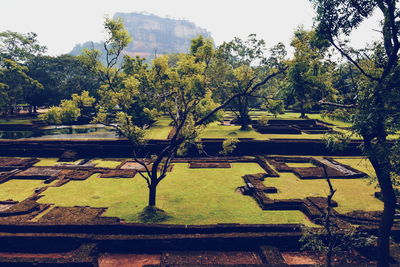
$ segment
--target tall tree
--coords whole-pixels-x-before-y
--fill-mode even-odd
[[[41,84],[27,75],[28,68],[19,64],[11,59],[3,59],[1,64],[0,71],[0,84],[4,85],[0,86],[0,93],[3,97],[2,102],[4,102],[0,106],[1,110],[7,114],[11,114],[15,112],[16,105],[20,103],[24,103],[24,93],[26,90],[26,88],[33,88],[33,90],[40,90],[43,88]]]
[[[246,40],[235,38],[231,42],[226,42],[217,48],[216,55],[210,67],[210,76],[214,76],[212,85],[216,89],[214,95],[215,99],[220,102],[228,99],[233,95],[242,92],[251,84],[261,80],[272,70],[286,68],[283,66],[277,66],[277,63],[282,64],[286,53],[284,46],[280,43],[272,50],[271,57],[267,58],[267,50],[265,46],[265,41],[257,38],[255,34],[250,34]],[[256,99],[261,98],[260,94],[248,94],[235,98],[226,108],[235,114],[237,123],[241,125],[241,130],[247,130],[251,121],[249,114],[250,109],[259,103]],[[257,90],[258,93],[262,91],[267,96],[266,88],[259,88],[265,90]]]
[[[155,211],[157,186],[166,176],[172,160],[178,153],[182,153],[188,145],[194,143],[199,133],[206,125],[219,117],[219,112],[237,98],[254,93],[271,79],[284,71],[280,69],[273,69],[261,79],[251,79],[242,90],[234,93],[222,103],[216,103],[212,98],[214,87],[212,87],[208,69],[214,56],[214,49],[211,41],[199,37],[192,42],[190,53],[179,55],[176,64],[169,64],[167,56],[157,57],[149,68],[141,66],[140,61],[135,64],[125,64],[125,70],[116,64],[122,50],[129,42],[130,38],[121,21],[114,21],[108,18],[105,23],[105,28],[108,35],[105,45],[107,64],[103,66],[99,60],[99,52],[93,51],[87,51],[81,56],[82,62],[98,75],[102,81],[100,96],[97,106],[98,110],[96,121],[114,126],[121,135],[127,137],[131,142],[134,160],[144,167],[145,172],[140,172],[141,177],[146,181],[149,191],[148,205],[150,210]],[[144,137],[144,127],[137,123],[129,113],[129,108],[142,98],[148,99],[144,103],[152,103],[152,107],[155,111],[167,114],[172,121],[175,130],[164,149],[151,157],[151,161],[139,158],[140,149],[145,142]],[[153,112],[148,107],[148,112]]]
[[[390,256],[389,246],[391,229],[393,223],[397,200],[392,182],[398,161],[396,159],[396,146],[391,146],[387,139],[388,135],[399,129],[400,110],[399,105],[399,54],[400,44],[399,39],[400,11],[397,0],[329,0],[311,0],[317,13],[316,20],[318,24],[318,33],[331,43],[362,75],[358,82],[357,98],[352,105],[335,105],[339,107],[352,108],[353,130],[363,137],[363,150],[373,165],[383,197],[384,207],[379,230],[377,246],[378,266],[389,266]],[[347,47],[344,39],[365,20],[371,16],[375,11],[381,13],[383,18],[380,24],[382,37],[381,42],[376,44],[368,60],[358,58],[359,53],[352,53],[353,49]]]
[[[13,113],[15,110],[16,104],[25,103],[26,98],[29,98],[30,92],[39,93],[44,87],[37,81],[29,76],[28,72],[27,63],[35,57],[40,55],[46,51],[46,47],[39,44],[35,33],[21,34],[15,32],[7,31],[0,33],[0,66],[1,72],[0,81],[3,85],[1,88],[3,96],[3,108],[5,108],[6,113]]]
[[[289,62],[289,66],[285,91],[288,104],[292,98],[293,103],[293,107],[300,110],[300,118],[306,118],[306,111],[317,105],[318,101],[324,98],[331,99],[335,93],[331,83],[332,79],[330,70],[331,68],[331,63],[327,60],[325,60],[325,55],[327,50],[325,44],[317,39],[314,31],[307,31],[302,28],[300,28],[295,31],[291,46],[295,49],[293,59]]]
[[[36,56],[43,54],[48,49],[44,46],[40,45],[37,39],[37,34],[32,32],[25,34],[9,31],[0,32],[0,58],[12,60],[20,64],[25,63],[30,59]]]
[[[68,55],[63,55],[59,56],[37,56],[33,58],[26,64],[29,70],[27,73],[30,77],[40,82],[43,86],[43,90],[33,90],[33,88],[27,87],[24,94],[25,102],[35,107],[43,105],[48,106],[57,105],[64,99],[68,98],[75,93],[79,94],[85,90],[90,92],[91,95],[95,95],[97,90],[100,85],[97,77],[88,71],[81,63],[77,57]]]

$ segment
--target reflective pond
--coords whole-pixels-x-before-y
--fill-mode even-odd
[[[102,125],[72,125],[70,126],[49,126],[32,130],[0,130],[0,139],[10,139],[33,138],[41,137],[45,138],[54,139],[61,138],[59,139],[68,138],[113,138],[118,137],[116,133],[112,128],[106,127]]]

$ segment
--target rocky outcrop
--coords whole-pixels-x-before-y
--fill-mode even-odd
[[[180,53],[187,52],[190,46],[190,40],[200,35],[207,37],[211,37],[210,33],[206,30],[199,27],[190,21],[160,17],[155,15],[142,13],[115,13],[114,18],[120,17],[133,38],[133,40],[124,51],[124,53],[133,56],[139,55],[140,56],[150,58],[154,57],[155,53],[158,55],[174,53]],[[89,41],[83,44],[76,45],[70,54],[77,55],[85,48],[89,48],[102,49],[102,43],[94,43]]]

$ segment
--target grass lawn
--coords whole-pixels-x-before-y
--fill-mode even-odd
[[[78,164],[81,160],[80,158],[79,160],[72,162],[58,162],[59,159],[57,158],[38,158],[40,161],[33,166],[53,166],[61,164],[69,164],[74,165]]]
[[[30,124],[32,123],[32,119],[26,118],[22,119],[8,119],[10,120],[4,119],[0,119],[0,124]]]
[[[219,124],[219,122],[215,122],[210,124],[204,129],[200,135],[200,138],[253,138],[257,140],[282,139],[322,139],[326,136],[323,134],[304,134],[306,133],[298,134],[262,134],[258,132],[251,128],[250,130],[244,131],[240,130],[240,126],[234,126],[236,125],[228,126],[224,126]]]
[[[146,131],[146,139],[167,139],[168,135],[172,128],[172,127],[168,125],[170,124],[171,120],[166,118],[161,118],[163,119],[158,120],[154,125],[147,130]]]
[[[300,115],[300,113],[296,112],[286,112],[283,114],[279,114],[276,118],[270,113],[266,111],[250,111],[250,113],[249,113],[251,117],[258,116],[256,117],[265,116],[270,119],[295,119],[299,119]],[[337,120],[333,120],[327,117],[322,118],[321,114],[312,114],[306,113],[306,116],[310,119],[318,119],[325,122],[333,124],[340,127],[350,127],[351,123],[341,121]],[[227,111],[229,112],[224,113],[228,116],[235,116],[234,113]]]
[[[288,167],[295,168],[301,168],[316,167],[314,164],[310,163],[297,163],[285,162],[285,163]]]
[[[277,223],[302,223],[306,225],[314,225],[299,211],[262,211],[253,199],[235,192],[236,187],[244,185],[241,175],[262,172],[261,168],[256,163],[234,163],[232,169],[189,169],[186,163],[175,164],[173,171],[159,184],[158,191],[157,206],[167,211],[172,217],[165,223],[188,224],[241,223]],[[43,193],[44,197],[38,200],[43,203],[54,203],[59,206],[88,205],[94,207],[109,207],[106,216],[116,216],[131,222],[139,222],[137,215],[147,205],[147,190],[145,181],[138,176],[132,179],[102,179],[95,175],[85,181],[72,181],[59,188],[50,188]]]
[[[6,182],[2,184],[0,184],[0,200],[2,201],[10,199],[17,201],[21,201],[32,195],[34,193],[34,189],[43,186],[43,181],[41,180],[26,180],[14,179],[16,180],[11,180]]]
[[[374,192],[379,191],[374,185],[370,184],[370,179],[366,178],[367,179],[331,179],[333,186],[337,191],[334,196],[334,200],[338,202],[338,206],[336,210],[341,213],[344,213],[356,210],[373,211],[382,210],[383,206],[382,202],[374,197]],[[273,199],[291,199],[299,198],[301,199],[310,196],[321,196],[326,197],[329,193],[329,188],[327,183],[324,179],[312,180],[302,180],[292,173],[279,173],[281,177],[277,178],[268,178],[263,182],[267,186],[275,186],[278,190],[278,194],[268,194],[269,197]],[[349,164],[356,168],[358,167],[353,164]],[[348,165],[351,161],[346,161]]]
[[[120,160],[116,159],[114,160],[94,159],[96,160],[92,160],[91,163],[95,164],[95,167],[108,168],[115,168],[121,164],[122,163],[122,159]]]
[[[373,167],[369,160],[363,157],[336,157],[338,158],[333,158],[340,163],[348,165],[352,167],[365,173],[371,177],[375,177],[376,175]]]

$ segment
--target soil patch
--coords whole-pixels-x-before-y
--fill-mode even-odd
[[[114,169],[116,170],[111,170],[103,172],[100,176],[100,178],[133,178],[136,174],[137,173],[136,170],[124,169]]]
[[[17,179],[34,179],[45,180],[50,178],[56,176],[61,173],[61,170],[50,168],[32,167],[24,171],[18,173],[13,176],[12,178]]]
[[[315,253],[311,252],[304,251],[302,252],[281,252],[281,254],[284,259],[286,264],[291,265],[305,265],[310,264],[308,265],[324,264],[324,259],[320,257]]]
[[[99,267],[116,267],[114,266],[123,267],[141,267],[147,265],[160,265],[161,254],[104,254],[99,257],[98,261]]]
[[[161,259],[161,265],[163,266],[167,265],[182,264],[189,264],[193,265],[200,264],[214,264],[227,265],[250,264],[261,264],[263,263],[258,253],[251,251],[250,252],[244,251],[171,251],[169,252],[163,252]]]
[[[38,220],[39,223],[58,223],[69,224],[67,223],[76,224],[94,223],[98,223],[102,221],[103,217],[99,217],[106,211],[106,208],[79,207],[55,207],[53,209]],[[112,217],[104,217],[104,221],[108,221],[108,218]],[[112,218],[116,221],[118,219]]]
[[[190,162],[189,164],[189,168],[231,168],[231,164],[228,162]]]
[[[64,179],[73,180],[85,180],[87,179],[94,174],[94,172],[89,170],[62,170],[61,175],[62,177],[63,175]]]
[[[6,169],[6,170],[19,168],[20,169],[24,169],[32,166],[36,163],[41,161],[35,158],[24,159],[18,158],[0,158],[0,169]]]
[[[120,169],[127,170],[125,169],[131,170],[135,170],[138,172],[144,172],[146,171],[145,167],[137,162],[131,161],[126,161],[121,164]],[[173,167],[173,165],[170,165],[167,170],[167,172],[168,172],[172,171]],[[152,168],[152,164],[147,164],[149,165],[146,165],[148,169],[150,169]]]

